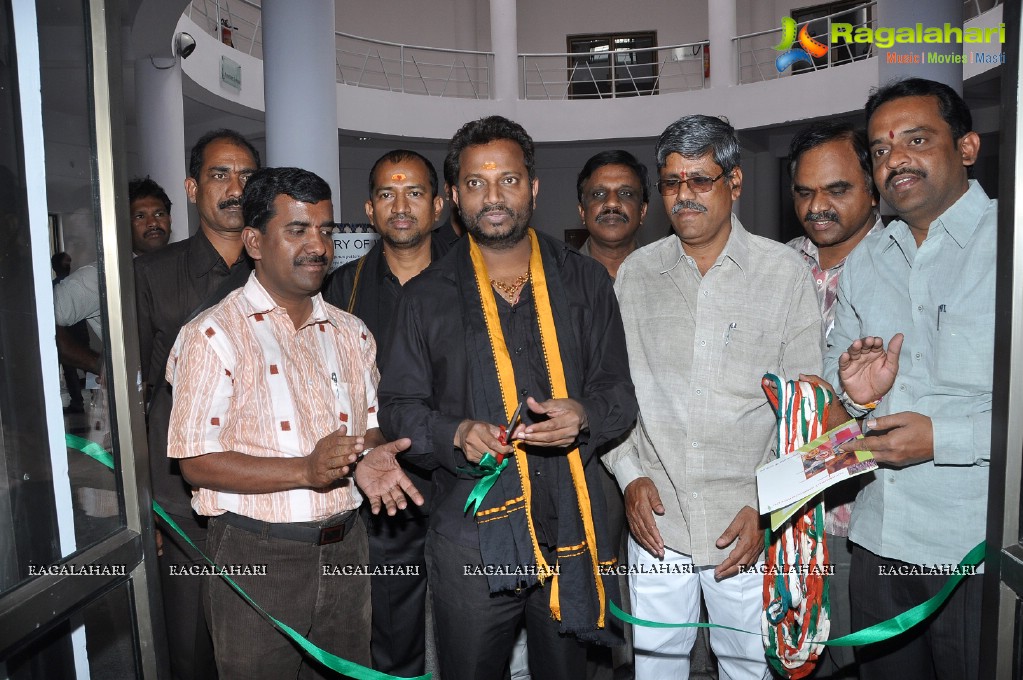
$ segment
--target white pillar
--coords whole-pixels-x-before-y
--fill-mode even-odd
[[[733,39],[736,35],[736,0],[708,0],[708,35],[710,50],[710,87],[724,87],[736,85],[738,80]]]
[[[264,0],[262,4],[264,85],[267,165],[300,167],[318,174],[330,185],[334,198],[335,219],[340,219],[340,187],[335,37],[335,0],[305,0],[298,2],[283,0]]]
[[[877,4],[877,27],[915,27],[918,22],[927,27],[942,27],[946,22],[955,27],[963,28],[963,4],[961,0],[928,0],[925,14],[918,3],[901,0],[879,0]],[[886,50],[877,50],[879,54],[879,83],[883,85],[893,79],[910,76],[930,79],[947,84],[961,94],[963,89],[963,65],[954,63],[942,64],[888,64],[885,58]],[[956,42],[946,43],[930,43],[915,46],[915,50],[952,55],[963,55],[963,45]],[[912,51],[901,45],[890,50],[901,53]]]
[[[515,102],[518,98],[519,92],[519,70],[517,28],[517,0],[490,0],[491,48],[494,54],[493,91],[495,100]]]
[[[184,127],[181,61],[176,58],[147,56],[135,60],[135,95],[140,174],[149,176],[165,190],[172,204],[172,222],[171,241],[183,240],[189,236],[188,202],[184,187],[184,181],[187,175],[187,166]]]

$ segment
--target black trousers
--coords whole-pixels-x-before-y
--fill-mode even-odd
[[[171,675],[174,680],[205,680],[217,678],[212,640],[202,606],[201,591],[203,577],[183,574],[189,566],[207,564],[194,549],[162,522],[157,523],[163,536],[162,551],[159,562],[164,618],[167,633]],[[169,514],[201,550],[206,551],[207,539],[206,520],[193,514],[185,516]],[[171,574],[172,568],[179,573]]]
[[[915,628],[889,640],[858,648],[856,652],[861,680],[978,680],[982,575],[965,577],[942,608]],[[858,630],[900,614],[936,595],[948,579],[948,575],[901,575],[895,572],[912,566],[902,562],[881,557],[854,544],[850,580],[852,629]]]
[[[412,505],[392,517],[383,512],[372,516],[367,502],[362,505],[362,515],[367,527],[370,564],[375,567],[389,565],[408,567],[402,575],[372,575],[372,636],[371,647],[374,670],[402,677],[412,677],[424,674],[425,657],[427,572],[425,562],[425,544],[429,518],[420,508]]]
[[[427,535],[426,558],[432,594],[440,673],[444,680],[504,680],[519,625],[526,627],[530,675],[535,680],[585,680],[587,647],[572,636],[560,635],[558,622],[552,618],[549,607],[550,588],[537,586],[515,593],[490,594],[486,575],[466,575],[466,569],[472,570],[482,568],[479,550],[463,547],[431,530]]]
[[[370,576],[323,573],[325,565],[331,571],[344,570],[348,565],[365,570],[368,558],[367,538],[363,523],[358,519],[342,541],[322,546],[253,533],[214,518],[209,521],[209,555],[217,565],[266,565],[265,575],[232,576],[233,580],[270,614],[327,651],[346,659],[366,666],[370,665]],[[212,575],[204,577],[203,600],[212,633],[218,670],[223,680],[276,680],[284,678],[336,678],[337,674],[305,656],[294,643],[265,619],[220,577]]]

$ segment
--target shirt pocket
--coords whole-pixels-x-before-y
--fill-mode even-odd
[[[993,312],[979,315],[958,314],[949,312],[942,312],[936,334],[933,373],[935,384],[970,393],[989,392],[993,375],[993,329],[995,320]]]
[[[737,328],[728,328],[722,340],[724,347],[719,374],[723,387],[731,394],[748,398],[752,394],[760,393],[761,379],[765,373],[775,370],[769,359],[769,353],[766,349],[769,341],[767,332],[759,330]],[[772,356],[778,355],[776,350]]]

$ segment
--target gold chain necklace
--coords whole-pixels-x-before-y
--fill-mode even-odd
[[[490,283],[499,291],[506,300],[513,303],[517,301],[518,295],[521,290],[530,277],[530,273],[528,269],[527,272],[516,278],[511,284],[493,279],[490,279]]]

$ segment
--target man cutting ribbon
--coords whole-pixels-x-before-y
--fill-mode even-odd
[[[468,123],[453,136],[445,166],[457,180],[452,196],[470,236],[405,287],[390,345],[383,351],[391,370],[380,383],[381,425],[384,433],[401,433],[414,441],[405,458],[434,469],[435,499],[427,542],[427,565],[434,603],[439,660],[444,678],[502,679],[518,625],[524,624],[528,632],[530,669],[534,678],[584,678],[586,649],[578,640],[614,643],[618,638],[606,613],[607,601],[616,597],[614,578],[603,576],[602,564],[611,565],[615,548],[605,537],[605,512],[593,450],[628,429],[637,409],[628,367],[620,315],[606,270],[568,246],[528,228],[539,184],[534,172],[532,139],[517,123],[495,116]],[[506,463],[474,513],[466,511],[466,502],[480,478],[464,470],[489,455]],[[525,399],[521,425],[512,425],[507,444],[501,442],[501,427]]]

